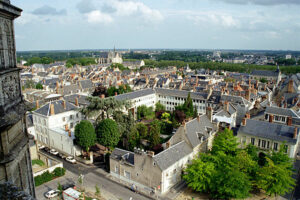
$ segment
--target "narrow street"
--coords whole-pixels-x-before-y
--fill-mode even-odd
[[[51,181],[40,186],[36,187],[36,194],[38,200],[42,200],[46,199],[44,194],[48,191],[52,189],[57,189],[58,183],[62,184],[70,183],[74,183],[78,188],[78,178],[80,174],[84,174],[83,182],[83,186],[86,192],[94,193],[96,184],[100,188],[101,196],[108,200],[118,200],[120,199],[125,200],[129,200],[131,196],[133,200],[147,200],[151,198],[149,198],[133,192],[127,188],[121,185],[116,183],[107,177],[108,173],[102,169],[96,166],[88,166],[80,163],[74,164],[69,163],[62,159],[55,156],[55,158],[63,162],[64,168],[66,168],[66,175]],[[52,154],[50,157],[54,157]]]

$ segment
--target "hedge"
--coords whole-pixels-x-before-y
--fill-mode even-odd
[[[51,173],[48,171],[47,171],[42,174],[35,177],[34,176],[35,186],[38,186],[50,181],[58,177],[65,175],[66,168],[65,170],[65,168],[57,167],[59,168],[55,168],[55,170]]]

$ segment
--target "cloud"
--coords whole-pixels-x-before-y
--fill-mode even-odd
[[[141,18],[149,22],[155,22],[160,21],[164,19],[163,15],[161,14],[159,10],[153,9],[141,2],[133,0],[81,0],[76,6],[79,12],[85,14],[88,18],[89,22],[93,21],[94,23],[99,22],[97,23],[102,23],[105,21],[111,22],[117,20],[117,18],[130,17],[135,17],[135,19]],[[104,20],[89,20],[92,18],[97,18],[93,16],[101,16],[105,18]]]
[[[90,13],[92,11],[96,10],[92,0],[81,0],[76,6],[76,7],[80,13]]]
[[[113,18],[109,15],[101,12],[102,11],[96,10],[95,11],[91,11],[91,12],[86,14],[87,18],[87,20],[88,22],[93,24],[98,23],[102,23],[107,24],[113,22]]]
[[[67,13],[66,9],[58,10],[54,8],[47,5],[45,5],[41,7],[36,9],[33,12],[32,10],[32,14],[39,15],[66,15]]]
[[[226,3],[237,4],[243,5],[252,4],[266,6],[271,5],[275,5],[292,4],[296,4],[300,5],[300,1],[298,0],[215,0],[218,1],[222,1]]]

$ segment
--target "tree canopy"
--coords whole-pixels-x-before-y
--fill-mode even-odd
[[[262,166],[259,165],[259,159],[257,155],[258,149],[252,145],[250,145],[244,149],[238,149],[239,144],[231,131],[226,128],[224,131],[218,133],[214,140],[212,151],[206,154],[201,154],[199,158],[197,158],[185,169],[183,178],[192,189],[198,192],[202,192],[209,193],[212,198],[221,199],[232,199],[230,198],[240,199],[245,198],[250,196],[250,191],[256,188],[259,188],[265,191],[269,196],[283,194],[292,190],[295,184],[295,180],[291,177],[292,173],[291,162],[287,154],[280,152],[274,152],[266,155],[266,164]]]
[[[110,148],[114,148],[118,143],[120,139],[120,134],[119,129],[117,124],[114,120],[110,119],[104,119],[98,124],[96,128],[97,138],[98,142],[103,145]]]
[[[90,147],[94,145],[96,140],[96,135],[94,127],[91,122],[90,122],[86,120],[83,120],[75,126],[75,139],[78,145],[82,147],[84,150],[88,151]]]

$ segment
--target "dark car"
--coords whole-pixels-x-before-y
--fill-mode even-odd
[[[69,183],[62,185],[62,189],[65,190],[69,188],[74,188],[75,186],[75,184]]]
[[[51,149],[47,147],[46,148],[45,146],[44,151],[49,152],[50,152]]]

